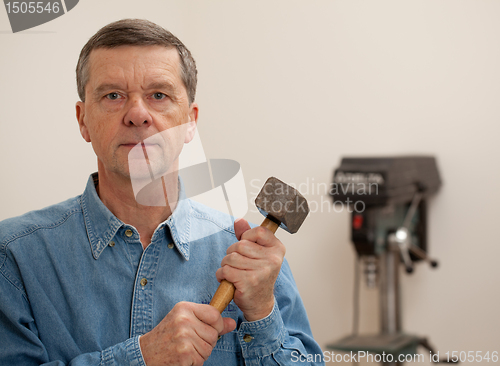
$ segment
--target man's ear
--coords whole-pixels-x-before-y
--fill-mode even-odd
[[[86,142],[91,142],[90,133],[89,135],[88,129],[85,122],[85,103],[80,101],[79,100],[76,104],[76,116],[78,121],[80,132],[82,136]]]
[[[197,104],[193,102],[190,106],[190,110],[189,115],[190,120],[187,124],[187,129],[184,143],[189,143],[194,137],[196,130],[198,115],[198,106]]]

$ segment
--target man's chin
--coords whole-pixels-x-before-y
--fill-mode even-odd
[[[128,170],[127,172],[129,177],[135,194],[136,194],[146,186],[150,185],[154,182],[160,181],[162,176],[166,175],[168,171],[168,167],[158,164],[147,164],[142,161],[129,161]]]
[[[146,164],[145,162],[137,161],[129,161],[127,173],[131,180],[135,180],[140,181],[146,180],[149,182],[160,177],[165,175],[168,171],[168,167],[158,164]]]

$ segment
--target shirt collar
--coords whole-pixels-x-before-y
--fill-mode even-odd
[[[117,232],[125,224],[120,220],[103,204],[98,195],[96,189],[96,185],[98,182],[98,173],[92,173],[89,178],[84,192],[81,198],[81,203],[87,234],[91,247],[93,258],[98,259],[103,250],[107,247]],[[170,230],[173,241],[176,247],[187,261],[189,258],[189,241],[191,225],[191,215],[192,207],[190,202],[186,197],[184,186],[179,177],[179,199],[176,208],[171,216],[165,221],[159,224],[153,236],[164,233],[163,229],[166,224]]]
[[[177,248],[186,260],[189,260],[190,253],[189,249],[191,226],[192,211],[193,209],[189,199],[187,199],[184,186],[180,177],[179,178],[179,193],[177,205],[173,213],[164,223],[169,227],[172,238]]]

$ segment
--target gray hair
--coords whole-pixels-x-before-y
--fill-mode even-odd
[[[89,58],[92,50],[100,48],[106,48],[108,49],[125,45],[148,46],[153,45],[157,45],[171,48],[175,47],[180,57],[181,74],[181,78],[186,88],[190,104],[194,102],[196,90],[197,78],[196,64],[190,52],[178,38],[168,31],[154,23],[146,20],[138,19],[124,19],[109,24],[99,30],[86,44],[82,49],[79,58],[76,69],[77,88],[80,99],[85,103],[85,88],[89,80]]]

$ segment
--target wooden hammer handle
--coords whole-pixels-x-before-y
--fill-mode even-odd
[[[222,280],[211,301],[210,305],[214,306],[221,314],[234,297],[235,288],[233,284],[226,280]],[[260,226],[266,227],[274,234],[280,225],[269,219],[267,217]]]
[[[234,296],[235,289],[234,285],[230,282],[226,280],[222,280],[211,301],[210,305],[214,306],[221,314],[225,308],[226,308],[233,298]]]
[[[260,226],[268,228],[273,234],[276,232],[279,227],[279,224],[267,218],[266,217]]]

